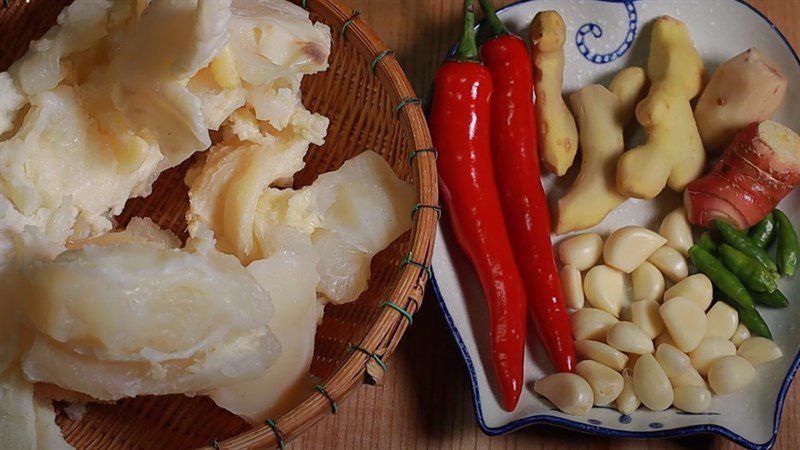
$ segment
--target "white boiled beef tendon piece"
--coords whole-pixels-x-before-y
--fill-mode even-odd
[[[222,387],[210,393],[211,398],[220,406],[243,417],[253,424],[261,422],[268,417],[277,416],[287,411],[305,396],[313,385],[308,371],[314,354],[314,337],[317,324],[322,316],[323,304],[317,300],[316,288],[319,278],[316,272],[316,256],[309,237],[290,228],[280,226],[273,229],[263,246],[269,249],[270,257],[251,263],[247,268],[273,298],[274,313],[269,323],[270,328],[281,343],[282,353],[261,378],[241,382]]]
[[[208,233],[197,233],[200,237],[181,250],[139,242],[93,245],[65,252],[50,262],[36,262],[22,269],[18,297],[24,296],[27,315],[36,330],[36,340],[23,362],[26,378],[50,383],[103,400],[113,400],[136,395],[201,392],[236,381],[260,376],[279,354],[279,345],[266,325],[273,313],[268,295],[236,258],[215,251],[213,241],[203,242]]]
[[[331,43],[330,29],[322,23],[311,24],[308,11],[298,6],[282,0],[234,0],[232,6],[232,16],[230,30],[230,44],[236,63],[237,69],[243,80],[253,86],[273,85],[275,87],[288,87],[294,91],[298,91],[301,75],[312,74],[327,69]]]
[[[154,136],[167,160],[167,167],[177,165],[195,152],[207,149],[211,143],[201,101],[186,85],[189,79],[202,68],[208,65],[227,43],[230,18],[230,0],[207,1],[191,0],[163,0],[150,3],[135,25],[130,29],[116,58],[112,63],[119,75],[118,83],[113,102],[134,128],[148,130]]]
[[[4,371],[0,371],[0,447],[9,449],[22,450],[57,449],[61,450],[74,449],[64,439],[58,426],[55,421],[55,415],[52,404],[49,400],[35,395],[33,384],[25,380],[19,371],[17,364],[15,366]]]
[[[416,200],[413,186],[397,177],[384,159],[374,152],[366,151],[344,163],[340,169],[322,175],[309,187],[302,190],[289,201],[289,220],[299,226],[310,221],[314,222],[313,242],[319,258],[320,286],[317,291],[336,304],[354,301],[366,287],[371,258],[410,228],[411,224],[410,212]]]

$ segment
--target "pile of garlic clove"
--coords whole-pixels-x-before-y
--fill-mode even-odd
[[[775,341],[760,337],[751,337],[748,328],[739,322],[737,310],[720,301],[713,302],[713,283],[703,274],[690,275],[686,255],[693,241],[692,232],[683,208],[678,208],[663,219],[658,233],[642,227],[630,226],[617,229],[605,240],[595,232],[572,236],[559,244],[558,255],[563,266],[561,276],[567,306],[573,311],[570,318],[579,363],[574,374],[556,373],[535,382],[534,391],[549,400],[561,411],[574,415],[586,415],[593,406],[614,405],[622,414],[630,414],[641,406],[658,412],[672,406],[685,412],[702,413],[711,407],[712,394],[725,395],[742,391],[756,379],[756,367],[779,359],[784,355]]]

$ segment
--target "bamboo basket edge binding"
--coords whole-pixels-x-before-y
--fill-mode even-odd
[[[330,27],[331,33],[339,36],[339,45],[352,45],[364,64],[378,80],[388,96],[394,118],[399,121],[403,136],[409,145],[407,159],[419,197],[417,206],[413,210],[410,248],[402,250],[408,253],[394,285],[388,290],[390,307],[382,304],[363,338],[351,344],[353,350],[339,361],[334,371],[317,388],[309,393],[304,401],[283,415],[231,438],[209,442],[205,449],[240,449],[282,447],[288,442],[310,428],[328,414],[335,413],[339,405],[362,384],[378,385],[386,370],[385,363],[391,356],[423,300],[424,288],[430,275],[430,266],[437,224],[440,214],[436,168],[436,158],[421,102],[415,95],[413,89],[392,52],[375,33],[359,16],[358,12],[348,8],[339,0],[289,0],[311,12],[316,18]],[[25,22],[34,21],[38,18],[23,17]]]

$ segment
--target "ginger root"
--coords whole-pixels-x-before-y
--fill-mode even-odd
[[[574,93],[570,97],[571,104],[579,125],[582,156],[580,173],[566,195],[559,200],[556,215],[556,232],[560,234],[592,227],[601,222],[612,210],[625,201],[626,197],[618,193],[616,187],[616,168],[618,159],[624,150],[623,130],[632,117],[635,105],[641,94],[645,83],[645,75],[643,69],[636,67],[629,67],[618,73],[611,83],[610,90],[600,85],[589,85]]]
[[[684,203],[688,218],[691,223],[707,228],[712,227],[714,219],[722,219],[740,230],[744,230],[758,223],[785,197],[796,187],[800,185],[800,136],[788,128],[772,121],[751,124],[737,134],[733,141],[715,163],[710,173],[688,185],[684,197]]]
[[[617,170],[617,189],[621,195],[646,199],[654,198],[668,185],[673,191],[682,192],[687,184],[701,176],[706,160],[706,156],[689,102],[701,92],[703,85],[704,65],[691,40],[685,24],[670,16],[660,16],[653,27],[647,71],[651,82],[651,87],[647,97],[637,106],[636,113],[637,121],[645,128],[647,143],[622,154],[619,160]]]
[[[694,114],[701,137],[707,151],[712,154],[717,154],[730,144],[739,131],[752,123],[770,119],[781,105],[787,88],[787,80],[774,63],[755,48],[751,48],[721,65],[714,73],[696,105]]]
[[[566,38],[565,24],[561,16],[556,11],[543,11],[536,14],[530,26],[534,75],[534,86],[536,97],[536,105],[542,162],[547,169],[558,176],[563,176],[573,163],[578,147],[578,133],[575,121],[562,97],[564,61],[564,45]]]

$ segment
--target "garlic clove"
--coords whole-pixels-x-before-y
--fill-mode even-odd
[[[745,325],[740,322],[737,327],[730,339],[738,348],[741,344],[743,342],[751,337],[749,330]]]
[[[627,226],[614,231],[607,239],[603,249],[604,263],[626,273],[631,273],[651,256],[654,252],[665,244],[667,240],[658,234],[643,227]]]
[[[665,291],[665,282],[664,277],[660,270],[650,263],[645,261],[631,273],[634,300],[638,301],[643,300],[651,300],[661,302],[663,296]]]
[[[560,271],[560,277],[564,293],[565,303],[568,308],[577,310],[583,308],[585,299],[581,274],[579,270],[573,266],[567,265]]]
[[[689,356],[674,346],[669,344],[662,344],[658,346],[655,355],[657,360],[671,380],[679,377],[683,375],[692,368],[691,364],[691,360]]]
[[[743,357],[736,355],[725,356],[714,361],[711,365],[708,372],[708,379],[710,387],[719,395],[723,395],[740,391],[752,383],[755,379],[756,371],[752,364]]]
[[[614,401],[619,395],[623,389],[624,383],[623,377],[616,371],[604,365],[592,360],[585,360],[580,362],[576,365],[575,372],[587,381],[592,388],[595,405],[607,405]]]
[[[712,307],[706,314],[707,320],[707,324],[706,338],[713,338],[711,337],[721,338],[726,340],[731,339],[739,324],[738,315],[737,311],[726,303],[718,301]]]
[[[631,322],[620,321],[613,325],[608,332],[606,340],[608,344],[618,350],[626,353],[643,354],[651,353],[654,351],[653,342],[646,332],[637,325]]]
[[[564,265],[570,265],[580,271],[584,271],[594,266],[599,260],[602,254],[603,244],[603,240],[598,233],[584,233],[569,238],[565,240],[559,245],[558,250],[559,258]]]
[[[711,393],[706,387],[692,386],[679,386],[674,389],[674,406],[681,410],[692,413],[701,413],[709,410],[711,403]]]
[[[578,357],[583,360],[593,360],[617,371],[622,371],[625,367],[629,358],[625,354],[610,346],[601,342],[589,340],[580,340],[574,342],[575,349]]]
[[[640,327],[652,339],[656,338],[664,329],[664,324],[659,312],[660,305],[656,302],[651,300],[635,301],[631,306],[631,321]]]
[[[685,352],[689,352],[695,349],[700,343],[705,335],[707,327],[707,319],[704,312],[690,299],[686,297],[674,297],[664,302],[660,308],[660,314],[667,330],[670,336],[675,343],[676,347]]]
[[[624,291],[624,278],[623,273],[611,267],[604,265],[599,265],[590,269],[586,274],[583,281],[584,292],[587,300],[593,307],[607,312],[613,316],[618,317],[622,306]]]
[[[737,354],[744,358],[754,366],[770,362],[779,359],[783,356],[783,352],[775,342],[769,339],[761,337],[752,337],[743,341],[739,347]]]
[[[605,341],[608,330],[619,320],[607,312],[593,308],[583,308],[570,315],[570,320],[573,336],[577,340],[586,340]]]
[[[691,227],[684,208],[680,207],[665,216],[659,228],[659,234],[667,240],[666,245],[678,251],[684,256],[688,255],[688,249],[694,244]]]
[[[705,274],[696,274],[683,279],[664,292],[663,302],[675,297],[687,297],[694,301],[698,307],[704,311],[710,306],[713,296],[713,286],[711,281]]]
[[[718,338],[704,338],[694,350],[689,353],[692,364],[698,371],[702,375],[707,375],[709,369],[713,361],[722,357],[736,354],[736,348],[734,344],[726,339]]]
[[[615,402],[617,408],[620,413],[628,415],[637,409],[642,403],[636,395],[632,377],[626,370],[623,374],[623,388]]]
[[[661,411],[667,409],[673,403],[674,397],[673,389],[668,377],[653,355],[647,354],[641,356],[637,361],[633,373],[633,377],[634,389],[637,396],[646,407],[654,411]]]
[[[684,256],[676,250],[670,247],[661,246],[647,259],[660,270],[665,277],[675,282],[682,280],[688,276],[688,265]]]
[[[550,400],[555,406],[565,413],[580,416],[585,416],[593,406],[594,401],[592,388],[587,381],[580,376],[572,373],[556,373],[547,376],[536,381],[534,385],[534,391]]]

